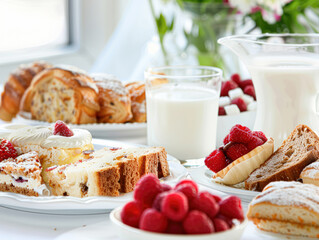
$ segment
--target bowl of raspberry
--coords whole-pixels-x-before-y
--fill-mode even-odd
[[[181,239],[204,240],[213,239],[217,240],[226,239],[240,239],[243,232],[247,224],[240,198],[233,196],[228,196],[224,198],[212,194],[206,191],[199,191],[197,185],[194,181],[187,179],[182,180],[173,187],[169,185],[161,183],[154,175],[149,174],[141,178],[135,188],[134,195],[134,200],[129,202],[122,207],[116,209],[111,212],[110,218],[116,229],[119,237],[122,239],[138,240],[149,239],[155,240],[160,239],[173,239],[177,240]]]
[[[247,126],[252,129],[254,126],[256,115],[256,111],[257,105],[255,91],[253,83],[251,79],[246,79],[242,78],[239,74],[233,74],[228,81],[222,81],[222,84],[219,101],[219,106],[217,128],[217,137],[216,146],[222,145],[223,138],[230,129],[230,128],[236,124],[239,124]]]

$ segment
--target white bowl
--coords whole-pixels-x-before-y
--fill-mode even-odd
[[[164,239],[169,240],[183,240],[187,239],[196,240],[212,240],[210,239],[219,240],[230,240],[228,239],[235,240],[240,239],[246,226],[248,222],[247,219],[240,224],[227,231],[217,233],[205,234],[191,235],[179,234],[175,234],[155,233],[146,231],[131,227],[125,224],[121,221],[120,213],[122,209],[122,207],[113,210],[110,215],[110,218],[120,239],[125,240],[160,240]]]
[[[221,147],[219,146],[223,145],[223,140],[233,126],[237,124],[242,124],[240,125],[246,126],[252,130],[253,130],[256,117],[256,111],[247,111],[236,115],[222,116],[218,116],[217,126],[216,137],[216,148]]]

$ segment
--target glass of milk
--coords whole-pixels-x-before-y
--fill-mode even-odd
[[[152,146],[163,146],[168,153],[182,161],[193,159],[201,159],[200,162],[203,163],[203,158],[215,149],[216,141],[216,129],[218,113],[218,102],[221,84],[222,70],[214,67],[200,66],[170,66],[168,67],[160,67],[148,69],[145,73],[146,83],[147,127],[148,144]]]

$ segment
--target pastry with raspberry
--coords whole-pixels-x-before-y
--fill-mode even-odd
[[[272,138],[267,139],[263,132],[259,131],[252,131],[246,127],[238,124],[233,127],[223,141],[225,145],[214,151],[205,159],[205,165],[214,172],[213,179],[215,181],[227,185],[234,185],[242,182],[248,178],[250,174],[270,157],[274,150],[274,142]]]

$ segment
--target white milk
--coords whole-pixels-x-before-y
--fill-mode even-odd
[[[248,66],[254,82],[257,98],[257,115],[254,129],[263,131],[266,135],[274,138],[276,146],[280,146],[283,140],[287,138],[291,131],[299,124],[306,124],[314,130],[319,131],[318,118],[316,114],[316,98],[319,88],[319,59],[305,56],[278,56],[261,56],[253,59],[253,66]]]
[[[206,156],[215,149],[216,139],[216,129],[218,109],[218,95],[215,90],[204,88],[177,87],[166,85],[157,90],[147,91],[147,106],[148,140],[148,144],[154,146],[164,146],[167,152],[172,155],[181,160],[202,158]]]

